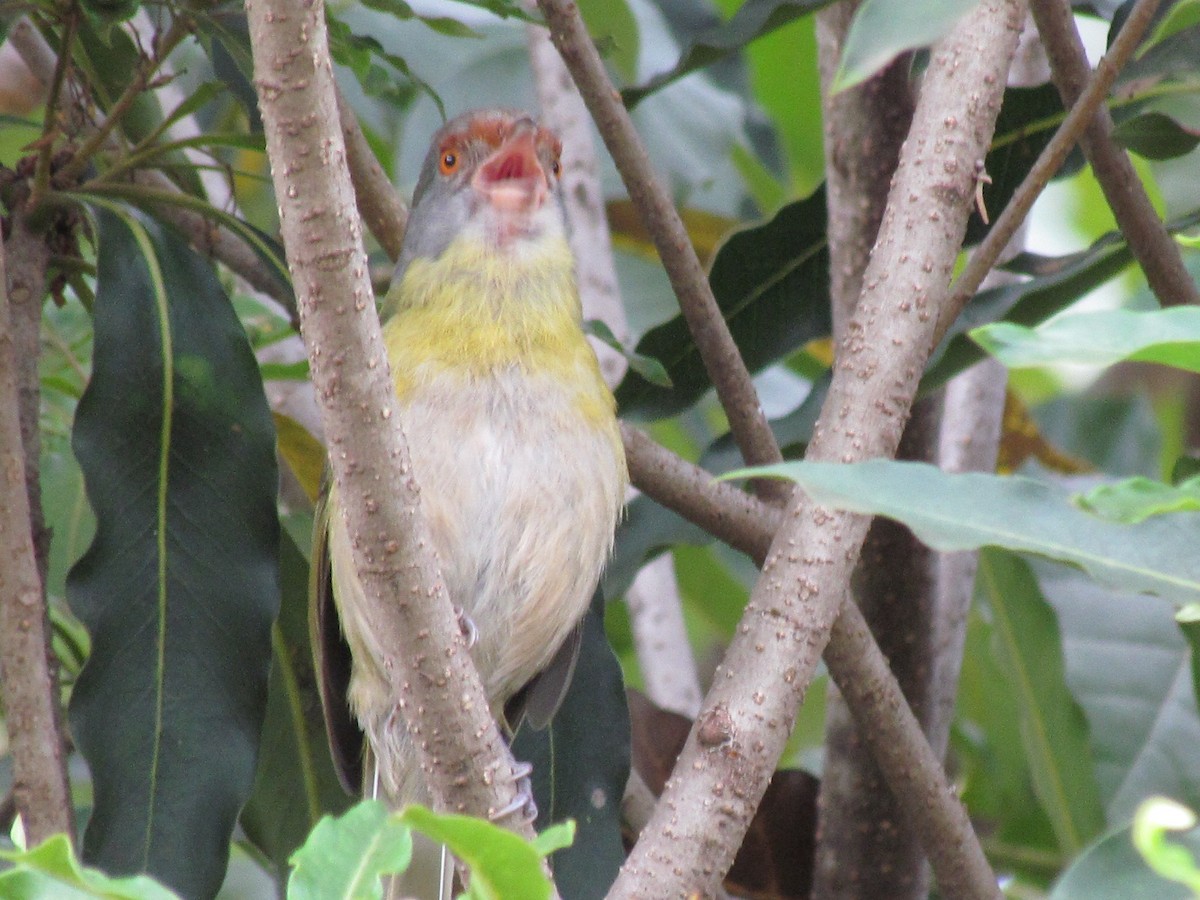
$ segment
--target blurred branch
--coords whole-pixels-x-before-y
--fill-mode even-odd
[[[423,775],[438,807],[484,816],[509,806],[517,795],[512,758],[497,728],[442,581],[420,505],[375,308],[350,177],[340,160],[345,159],[322,3],[302,3],[297,0],[251,0],[247,8],[255,77],[284,238],[296,288],[304,336],[330,449],[329,460],[367,606],[362,614],[375,625],[380,645],[390,653],[380,663],[421,758]],[[519,811],[505,820],[527,839],[535,832]]]
[[[563,143],[560,182],[585,320],[600,319],[623,345],[629,340],[629,329],[617,277],[589,116],[581,97],[544,27],[531,25],[526,27],[532,71],[543,122],[557,132]],[[615,388],[625,373],[627,365],[624,357],[612,348],[594,339],[589,339],[600,361],[602,372],[608,385]]]
[[[359,211],[363,221],[392,261],[398,259],[408,216],[408,209],[384,172],[368,143],[348,101],[335,84],[340,126],[345,144],[347,162]]]
[[[44,284],[46,253],[24,252],[22,257],[8,256],[0,239],[0,457],[0,559],[7,561],[0,568],[0,682],[13,762],[14,799],[31,847],[60,831],[74,839],[73,812],[59,724],[59,698],[51,661],[47,607],[33,541],[19,398],[21,375],[14,321],[16,304],[30,304],[40,310]]]
[[[908,828],[918,835],[931,860],[944,894],[953,897],[997,896],[992,876],[965,809],[947,781],[938,756],[933,752],[858,607],[848,598],[844,598],[825,653],[826,662],[848,705],[903,814]],[[726,483],[716,482],[709,473],[675,455],[632,426],[621,423],[632,481],[646,494],[752,558],[760,567],[771,551],[772,540],[785,521],[785,513]]]
[[[625,595],[638,662],[647,696],[658,706],[694,719],[699,710],[703,694],[686,628],[672,554],[668,552],[660,555],[642,567]]]
[[[1138,0],[1108,52],[1100,61],[1087,85],[1006,206],[951,287],[951,300],[941,312],[935,337],[940,340],[964,306],[978,290],[987,274],[991,271],[1040,194],[1059,169],[1103,102],[1116,76],[1135,51],[1151,21],[1159,0]]]
[[[1179,248],[1161,221],[1127,152],[1113,141],[1114,123],[1106,105],[1099,104],[1078,140],[1119,226],[1151,287],[1163,306],[1200,303],[1200,292],[1184,263]],[[1032,0],[1031,10],[1048,57],[1054,82],[1067,109],[1079,102],[1091,72],[1069,0]],[[1139,4],[1139,14],[1149,21],[1159,3],[1155,1]],[[1135,24],[1131,13],[1121,32]]]
[[[935,612],[932,619],[931,641],[933,648],[927,727],[927,735],[938,759],[945,759],[954,714],[968,617],[973,597],[978,555],[974,550],[940,554],[936,576]],[[994,472],[1000,439],[1008,371],[998,361],[988,358],[951,380],[945,389],[938,460],[940,466],[948,472]]]
[[[831,280],[830,293],[835,347],[842,339],[861,291],[862,279],[879,226],[901,147],[910,125],[915,101],[910,80],[911,54],[903,54],[874,76],[855,88],[834,93],[829,90],[840,61],[843,41],[860,3],[845,0],[820,9],[815,16],[821,87]]]
[[[747,465],[769,464],[782,459],[747,369],[716,302],[702,266],[669,193],[657,177],[644,146],[574,3],[564,0],[538,0],[552,37],[584,100],[627,187],[629,195],[651,235],[680,305],[682,312],[730,424],[730,429]],[[779,485],[767,482],[760,486],[765,496],[783,499],[788,492]]]

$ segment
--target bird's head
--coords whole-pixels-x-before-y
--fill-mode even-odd
[[[414,258],[437,259],[456,238],[467,237],[495,251],[521,254],[523,248],[563,234],[563,218],[558,197],[561,143],[555,134],[522,112],[500,109],[482,109],[461,115],[450,121],[434,135],[417,185],[398,270],[402,272]]]

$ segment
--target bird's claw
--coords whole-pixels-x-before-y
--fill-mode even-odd
[[[455,606],[455,613],[461,632],[466,641],[468,650],[473,649],[477,643],[479,638],[479,632],[477,627],[473,621],[461,607]]]
[[[512,771],[512,778],[516,786],[516,796],[506,805],[497,810],[489,810],[489,820],[495,822],[503,819],[514,813],[522,812],[524,821],[531,824],[538,818],[538,809],[533,797],[530,775],[534,769],[530,763],[522,761],[516,761]]]

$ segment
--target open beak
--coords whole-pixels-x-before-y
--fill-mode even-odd
[[[548,194],[547,177],[538,159],[536,149],[536,127],[530,122],[520,122],[516,129],[493,154],[484,161],[471,180],[472,187],[498,211],[511,215],[529,215],[541,208]]]

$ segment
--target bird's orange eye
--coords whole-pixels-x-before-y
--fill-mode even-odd
[[[442,174],[447,175],[451,174],[458,168],[459,162],[457,155],[451,152],[445,152],[441,159],[439,167]]]
[[[551,173],[556,177],[560,175],[561,169],[561,165],[558,159],[554,159],[551,164]]]

